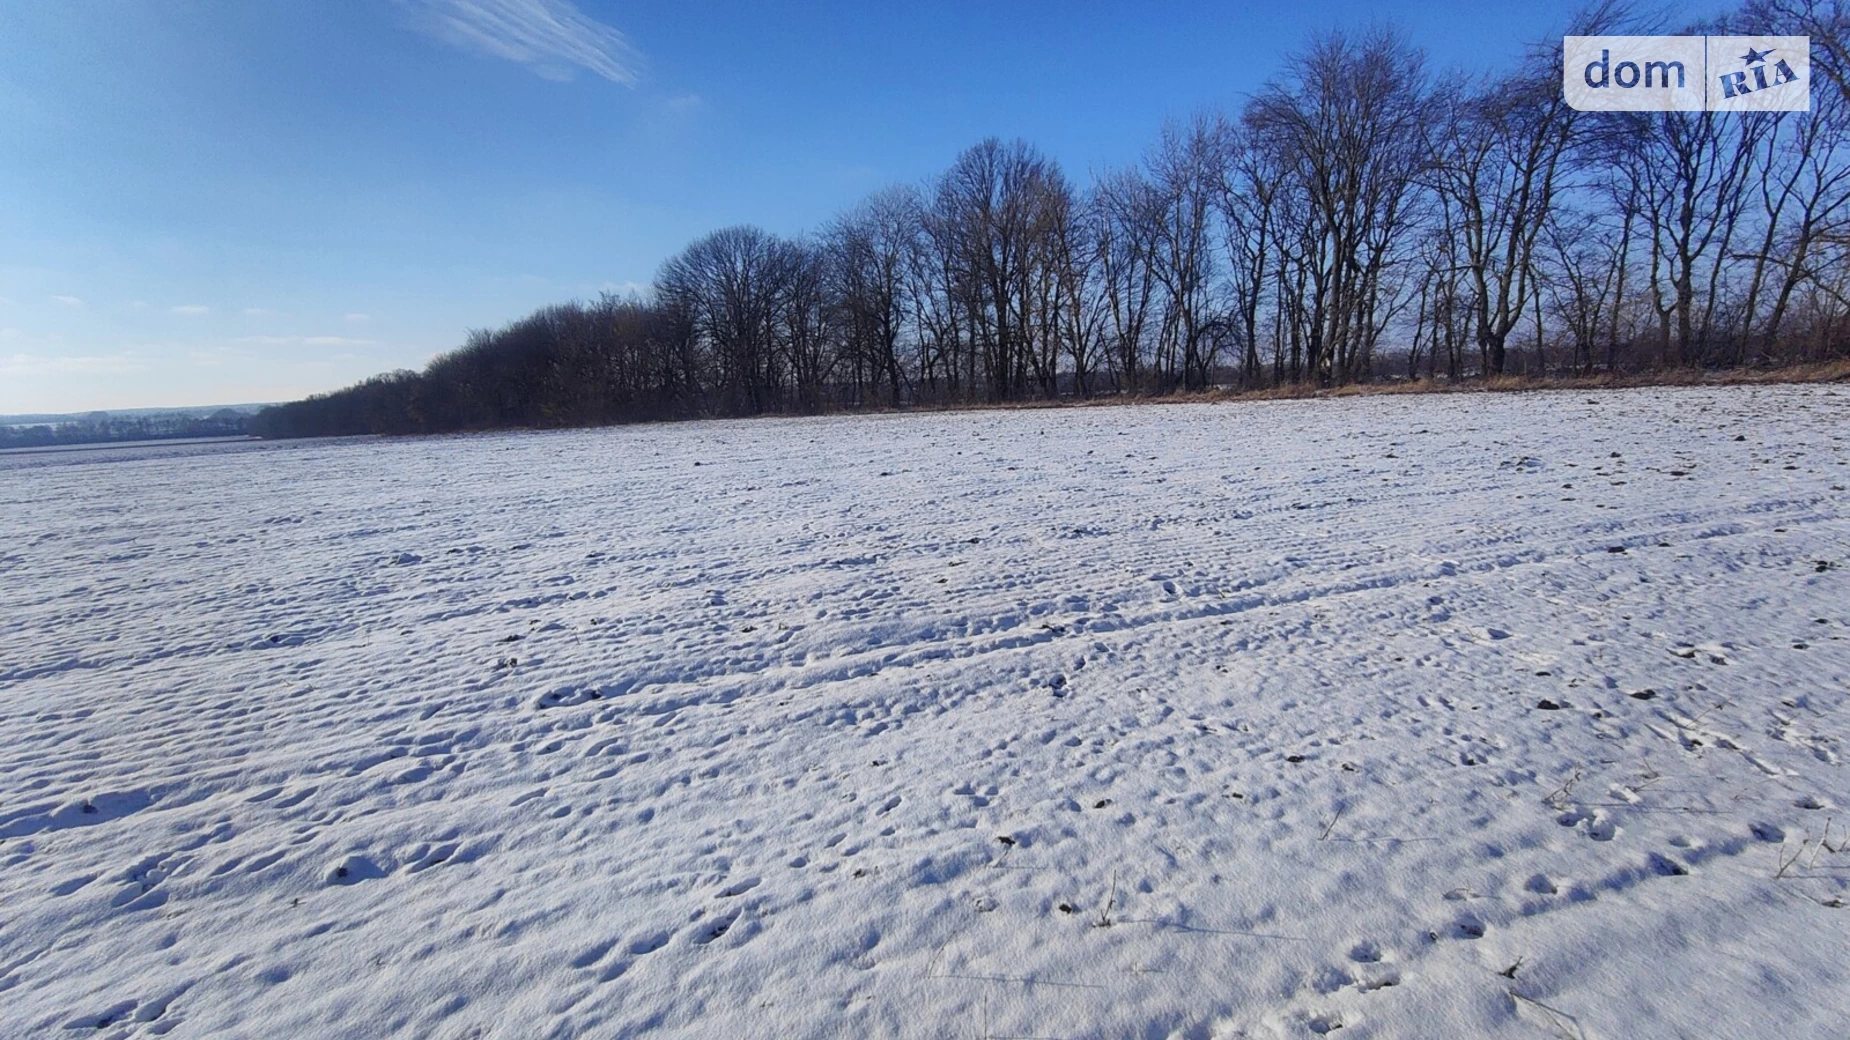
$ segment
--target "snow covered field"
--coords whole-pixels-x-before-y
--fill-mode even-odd
[[[441,439],[214,445],[0,458],[0,1037],[1271,1037],[1842,1037],[1850,1027],[1850,392],[1816,387],[1377,397],[1323,401],[761,421]]]

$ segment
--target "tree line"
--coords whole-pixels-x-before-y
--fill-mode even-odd
[[[927,184],[882,190],[808,235],[790,239],[749,225],[713,231],[664,263],[648,292],[552,305],[497,330],[479,330],[420,372],[400,371],[258,414],[251,429],[264,436],[430,432],[756,414],[1345,384],[1385,379],[1640,373],[1672,367],[1772,366],[1850,358],[1850,7],[1841,0],[1753,0],[1730,17],[1677,32],[1812,36],[1812,111],[1772,113],[1578,113],[1562,101],[1559,42],[1549,40],[1508,69],[1474,77],[1430,70],[1421,52],[1392,29],[1317,36],[1236,113],[1210,112],[1165,127],[1141,163],[1076,184],[1053,159],[1024,141],[982,140]],[[1577,16],[1571,35],[1666,32],[1609,2]]]
[[[0,449],[45,447],[152,440],[244,436],[250,432],[251,414],[224,407],[209,414],[198,414],[181,411],[125,415],[104,413],[64,418],[57,421],[0,425]]]

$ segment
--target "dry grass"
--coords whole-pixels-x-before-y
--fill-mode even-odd
[[[1702,386],[1850,382],[1850,359],[1831,362],[1795,365],[1769,369],[1729,369],[1715,370],[1676,368],[1640,373],[1575,377],[1561,376],[1538,377],[1510,375],[1457,382],[1418,380],[1352,385],[1286,396],[1352,396],[1399,393],[1516,392],[1536,390],[1585,390],[1663,386]]]
[[[1199,402],[1252,401],[1348,397],[1397,394],[1508,392],[1547,390],[1589,390],[1666,386],[1713,386],[1850,382],[1850,359],[1829,362],[1804,364],[1762,370],[1746,369],[1713,370],[1678,368],[1638,373],[1576,377],[1504,376],[1484,379],[1472,378],[1457,382],[1422,379],[1347,385],[1332,388],[1292,385],[1246,391],[1179,392],[1160,396],[1123,396],[986,404],[948,404],[904,409],[946,411],[1147,405]]]
[[[1739,369],[1722,370],[1676,369],[1613,376],[1563,377],[1506,376],[1489,379],[1469,378],[1458,381],[1416,379],[1322,388],[1306,385],[1289,385],[1245,391],[1230,390],[1000,402],[954,402],[916,403],[897,408],[873,406],[859,408],[827,407],[815,413],[776,412],[754,417],[761,419],[798,418],[808,415],[887,414],[1110,407],[1331,398],[1394,394],[1513,392],[1548,390],[1593,390],[1661,386],[1705,386],[1850,382],[1850,359],[1829,362],[1804,364],[1761,370]],[[700,414],[688,418],[720,418]],[[644,423],[671,420],[639,420]]]

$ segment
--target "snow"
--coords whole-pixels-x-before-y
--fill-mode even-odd
[[[1850,393],[1789,387],[1426,396],[707,423],[537,434],[137,448],[0,459],[0,1037],[983,1037],[1838,1036],[1850,1003],[1850,779],[1846,779]]]

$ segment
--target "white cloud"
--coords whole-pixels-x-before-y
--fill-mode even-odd
[[[224,349],[215,350],[192,350],[187,353],[188,360],[196,367],[217,367],[223,364],[227,357],[241,357],[239,353]]]
[[[10,297],[4,296],[0,296],[0,306],[10,307],[16,305],[16,301]]]
[[[171,312],[178,315],[196,316],[209,313],[210,308],[203,305],[178,305],[170,308]]]
[[[242,313],[247,317],[260,318],[279,316],[279,312],[271,309],[258,307],[248,307],[243,309]]]
[[[17,353],[9,355],[0,355],[0,375],[15,376],[116,374],[146,371],[149,365],[128,354],[119,354],[104,356],[62,356]]]
[[[574,68],[581,68],[618,84],[635,85],[643,58],[619,31],[583,14],[568,0],[398,0],[410,12],[417,29],[453,46],[527,65],[548,78],[567,79]]]
[[[80,307],[84,306],[84,301],[79,297],[68,295],[54,295],[49,298],[51,301],[67,307]]]
[[[365,313],[353,312],[344,315],[343,320],[350,323],[363,323],[371,320],[371,316]]]
[[[323,335],[325,336],[248,336],[236,338],[233,342],[261,346],[284,346],[347,347],[377,345],[376,340]]]

